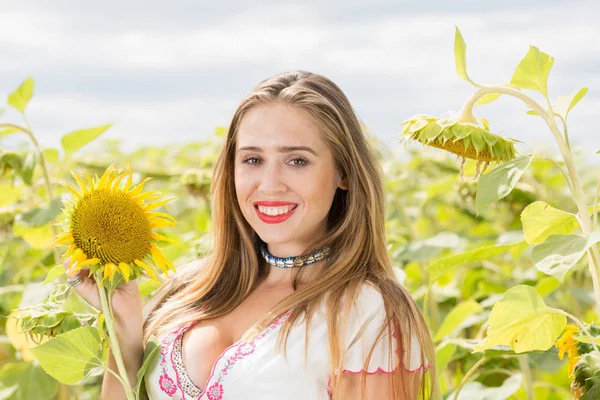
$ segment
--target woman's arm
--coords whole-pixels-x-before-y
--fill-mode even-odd
[[[422,374],[420,369],[413,372],[405,370],[403,380],[407,383],[404,390],[400,393],[393,396],[390,384],[391,381],[389,373],[381,372],[377,372],[373,374],[368,374],[366,378],[365,389],[365,397],[361,397],[362,386],[361,386],[363,375],[359,373],[343,373],[339,385],[340,396],[336,398],[347,400],[369,400],[373,399],[382,400],[416,400],[419,392],[419,388]]]
[[[115,316],[115,327],[125,367],[131,386],[134,388],[137,382],[136,376],[142,364],[144,350],[143,345],[142,313],[139,309],[139,313],[135,312],[131,313],[127,316],[128,321],[124,322],[124,318]],[[121,383],[110,373],[106,372],[102,383],[101,400],[117,400],[126,399],[124,389]],[[116,372],[118,371],[116,363],[110,348],[109,350],[107,367]]]

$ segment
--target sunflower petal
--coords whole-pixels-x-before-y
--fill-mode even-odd
[[[169,198],[165,200],[159,202],[151,203],[144,204],[142,208],[145,210],[143,211],[149,211],[151,210],[162,206],[173,200],[175,200],[175,198]]]
[[[154,239],[158,241],[163,241],[171,243],[177,245],[181,245],[180,243],[175,240],[164,236],[157,233],[154,233],[150,236]]]
[[[168,214],[160,212],[159,212],[152,211],[144,213],[150,218],[157,217],[162,218],[173,221],[173,222],[177,222],[175,218]]]
[[[96,188],[95,189],[95,184],[91,176],[84,172],[84,173],[81,174],[84,176],[88,183],[90,188],[90,192],[94,191]]]
[[[79,264],[80,266],[91,265],[97,264],[101,262],[101,260],[97,258],[89,258],[91,259],[87,259]]]
[[[178,223],[171,221],[170,221],[163,219],[150,219],[150,224],[152,228],[157,229],[158,229],[170,226],[174,226]]]
[[[84,196],[88,194],[88,189],[86,184],[74,171],[70,171],[70,172],[72,176],[79,186],[83,195]]]
[[[108,263],[105,265],[104,272],[104,276],[100,283],[102,283],[106,278],[110,278],[111,282],[113,278],[115,273],[117,270],[117,266],[113,263]]]
[[[128,171],[128,178],[124,188],[124,191],[128,191],[130,188],[132,184],[132,172],[131,167],[128,163],[127,173]]]
[[[82,198],[82,196],[74,189],[68,185],[61,183],[61,185],[71,192],[77,199],[77,200],[81,200]]]
[[[122,262],[121,261],[118,265],[119,269],[123,275],[123,278],[124,276],[126,282],[128,282],[130,277],[131,269],[130,265],[126,263]]]
[[[133,199],[139,202],[150,199],[155,200],[161,197],[163,195],[159,192],[155,191],[149,191],[151,192],[146,192],[138,194],[139,195],[132,196],[132,200]]]
[[[71,233],[72,232],[66,232],[58,237],[55,241],[51,246],[53,247],[58,245],[62,245],[71,244],[74,242],[74,239]]]
[[[143,261],[139,260],[135,259],[137,260],[134,260],[135,264],[137,265],[145,271],[146,271],[151,278],[158,283],[160,283],[160,282],[153,269],[145,263]]]
[[[105,189],[108,179],[110,179],[115,164],[113,162],[106,170],[100,179],[100,180],[97,185],[98,189]]]
[[[148,177],[146,178],[136,186],[129,191],[130,196],[133,197],[137,195],[142,191],[145,184],[152,179],[152,177]]]
[[[162,253],[162,251],[155,243],[151,243],[151,253],[154,260],[158,263],[161,268],[165,273],[166,277],[168,277],[168,272],[167,268],[172,270],[174,272],[176,271],[172,264],[166,259]]]

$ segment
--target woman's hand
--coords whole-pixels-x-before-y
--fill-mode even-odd
[[[139,286],[137,280],[133,280],[124,283],[114,290],[112,294],[112,308],[115,318],[119,321],[126,321],[139,322],[142,311],[142,304],[140,296]],[[62,264],[65,268],[68,280],[74,280],[80,275],[84,281],[74,287],[75,291],[92,306],[98,310],[101,310],[100,300],[99,296],[97,283],[93,277],[88,277],[89,273],[89,268],[83,268],[79,271],[73,272],[73,268],[69,269],[69,265],[70,259],[68,259]]]

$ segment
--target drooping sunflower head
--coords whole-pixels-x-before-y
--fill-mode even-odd
[[[511,138],[507,138],[491,133],[487,121],[481,118],[482,126],[473,123],[459,121],[455,119],[442,118],[418,114],[400,123],[405,126],[401,133],[409,138],[420,142],[426,145],[445,150],[463,158],[460,166],[462,178],[464,176],[463,167],[467,158],[477,160],[477,170],[475,179],[485,171],[490,162],[500,163],[510,161],[516,157],[516,150],[513,143],[520,141]],[[485,165],[480,173],[479,168],[482,163]]]
[[[578,350],[577,342],[573,337],[580,331],[577,327],[573,325],[568,325],[565,327],[565,331],[562,336],[557,339],[555,346],[559,351],[558,356],[561,361],[563,359],[565,354],[567,354],[569,361],[568,372],[570,376],[573,374],[574,368],[581,356]]]
[[[87,265],[92,273],[100,269],[103,277],[101,282],[108,278],[112,281],[115,275],[120,273],[126,281],[137,278],[144,272],[153,279],[159,281],[150,258],[162,269],[167,277],[169,269],[175,271],[174,267],[166,258],[156,243],[158,241],[177,242],[152,231],[156,229],[175,225],[176,221],[171,215],[153,210],[169,202],[172,198],[160,201],[161,193],[156,191],[142,192],[144,185],[151,178],[147,178],[132,188],[132,173],[130,165],[126,170],[115,170],[114,165],[109,166],[101,178],[93,178],[83,172],[83,178],[76,173],[71,172],[80,190],[79,192],[72,187],[64,185],[74,196],[73,201],[67,204],[69,229],[56,240],[55,245],[69,245],[61,263],[69,257],[71,271],[76,271]],[[125,184],[121,181],[127,176]]]

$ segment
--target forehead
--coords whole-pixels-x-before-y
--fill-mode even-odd
[[[238,128],[236,147],[249,146],[269,147],[280,145],[303,145],[320,148],[326,145],[312,116],[305,110],[281,103],[257,105],[248,110],[242,119]]]

